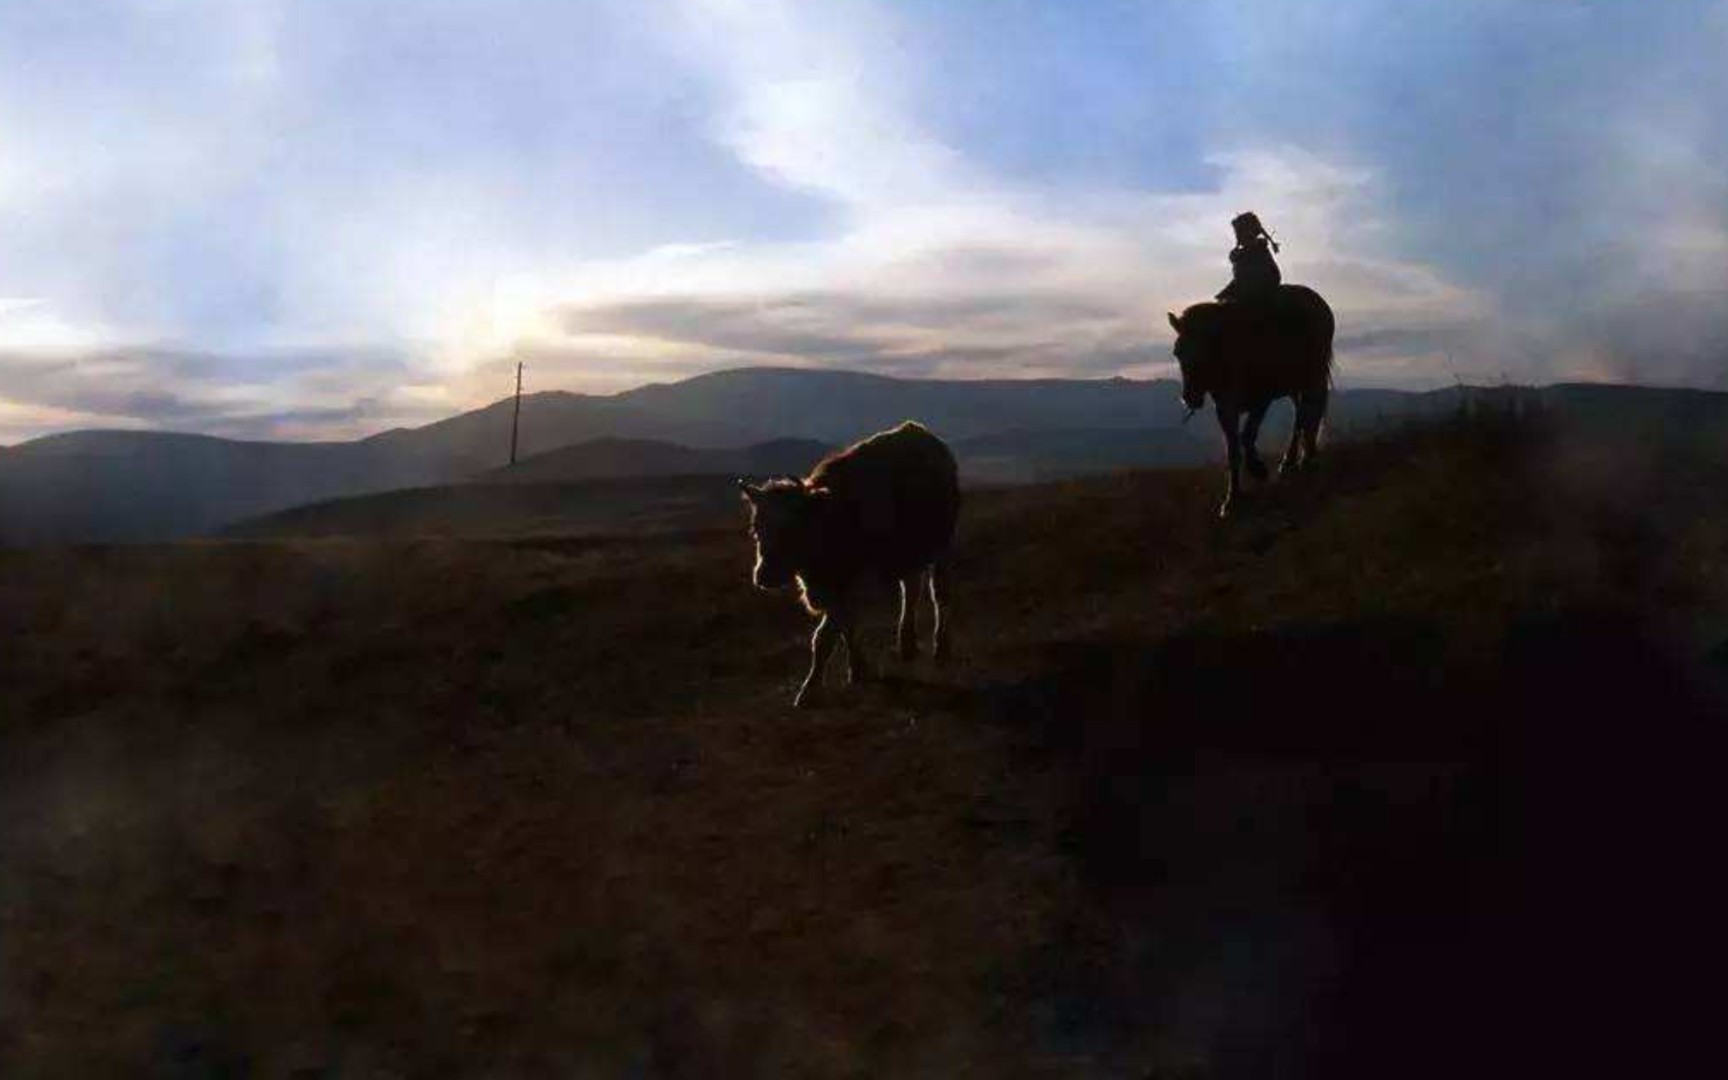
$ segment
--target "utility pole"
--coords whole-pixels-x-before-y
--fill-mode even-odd
[[[523,364],[519,361],[517,366],[515,398],[512,427],[509,464],[513,466],[516,462],[517,458],[519,423],[522,388],[522,378]]]

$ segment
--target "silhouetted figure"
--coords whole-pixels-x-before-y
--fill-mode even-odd
[[[752,583],[767,590],[797,583],[806,609],[821,618],[811,642],[812,662],[794,704],[809,707],[820,697],[823,671],[836,646],[845,644],[851,681],[865,681],[870,671],[853,632],[862,594],[873,581],[897,584],[901,601],[896,650],[903,661],[916,655],[915,607],[926,576],[934,617],[932,640],[934,659],[943,660],[947,651],[947,555],[957,521],[959,494],[956,463],[949,447],[922,425],[909,421],[826,458],[806,478],[779,478],[760,485],[738,483],[751,508],[751,532],[757,548]]]
[[[1177,336],[1174,348],[1182,380],[1181,399],[1192,415],[1211,397],[1224,433],[1229,464],[1229,489],[1219,514],[1227,516],[1241,490],[1240,472],[1244,462],[1255,479],[1266,479],[1267,470],[1257,451],[1257,436],[1271,402],[1287,396],[1296,404],[1296,420],[1280,472],[1294,471],[1316,455],[1319,430],[1327,411],[1333,355],[1334,315],[1322,297],[1303,285],[1276,285],[1263,300],[1201,303],[1167,317]]]
[[[1271,299],[1281,282],[1281,273],[1273,255],[1280,248],[1253,212],[1244,212],[1231,221],[1237,243],[1229,254],[1233,277],[1231,282],[1215,296],[1219,301],[1248,302]]]

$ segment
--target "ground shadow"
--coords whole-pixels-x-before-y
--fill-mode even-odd
[[[1039,677],[982,691],[980,709],[1009,732],[1025,762],[1057,783],[1067,822],[1065,849],[1110,921],[1108,940],[1058,944],[1025,976],[1047,1050],[1156,1064],[1176,1075],[1188,1061],[1205,1076],[1465,1075],[1595,1055],[1570,1029],[1649,968],[1651,937],[1690,932],[1677,903],[1704,837],[1698,750],[1723,712],[1703,668],[1654,640],[1634,617],[1612,612],[1578,612],[1517,626],[1496,656],[1454,660],[1442,626],[1404,619],[1288,627],[1243,636],[1197,632],[1157,642],[1108,641],[1062,647]],[[1618,1005],[1611,1020],[1623,1029],[1632,1018]]]

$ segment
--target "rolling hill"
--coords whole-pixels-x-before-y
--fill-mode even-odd
[[[762,368],[733,370],[606,396],[545,392],[523,398],[521,461],[594,440],[647,440],[705,451],[732,450],[781,439],[838,445],[909,418],[920,419],[961,449],[978,439],[974,479],[999,482],[1050,478],[1125,467],[1190,464],[1217,439],[1204,418],[1185,430],[1174,384],[1128,380],[908,380],[838,371]],[[169,433],[96,431],[57,434],[0,451],[0,545],[163,540],[207,533],[245,519],[312,502],[413,487],[455,485],[496,472],[509,444],[512,404],[506,400],[423,427],[393,430],[355,441],[308,444],[245,442]],[[1609,429],[1629,425],[1652,431],[1685,430],[1704,441],[1728,438],[1728,393],[1628,387],[1558,386],[1542,390],[1543,405]],[[1349,434],[1456,409],[1467,396],[1490,397],[1496,392],[1459,388],[1419,394],[1380,390],[1345,390],[1334,394],[1332,429]],[[564,467],[591,479],[603,468],[652,472],[619,451],[606,466],[592,447],[584,464],[541,465],[553,480]],[[1274,409],[1265,436],[1276,440],[1288,426],[1287,409]],[[724,457],[703,471],[735,471]]]
[[[737,448],[698,449],[658,440],[636,439],[597,439],[546,452],[473,477],[474,483],[571,483],[590,480],[656,476],[717,475],[756,477],[807,473],[833,446],[805,439],[779,439]]]
[[[308,503],[223,526],[217,534],[228,538],[395,537],[419,536],[476,539],[509,535],[600,535],[678,529],[737,506],[731,478],[805,474],[830,448],[808,440],[778,440],[742,448],[702,450],[651,440],[606,439],[551,451],[459,484],[419,487]],[[1086,429],[1005,433],[963,440],[954,445],[966,486],[1021,484],[1143,467],[1170,467],[1209,461],[1216,450],[1190,432]]]
[[[477,483],[411,488],[312,503],[227,525],[215,535],[229,539],[301,539],[340,537],[382,539],[589,536],[605,534],[638,535],[710,524],[725,511],[737,511],[739,495],[730,478],[716,473],[598,479],[567,483]]]
[[[954,664],[897,668],[810,714],[789,710],[811,623],[790,597],[753,591],[736,506],[686,531],[650,535],[181,544],[0,551],[0,1072],[8,1076],[931,1076],[1029,1079],[1494,1076],[1682,1073],[1714,1029],[1706,934],[1720,919],[1708,881],[1722,808],[1713,749],[1728,697],[1728,467],[1690,440],[1604,439],[1536,417],[1468,416],[1333,446],[1318,471],[1252,493],[1240,518],[1219,524],[1215,468],[1134,472],[970,494],[954,558]],[[868,647],[884,649],[892,619],[885,606],[865,624]]]

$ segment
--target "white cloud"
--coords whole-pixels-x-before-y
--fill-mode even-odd
[[[928,94],[944,88],[918,10],[860,0],[681,0],[676,4],[441,1],[436,4],[91,0],[87,5],[0,5],[0,296],[0,372],[14,432],[32,407],[50,428],[73,416],[188,424],[263,424],[274,409],[292,430],[337,435],[502,396],[514,357],[528,358],[531,386],[605,390],[741,363],[839,364],[952,375],[1165,373],[1169,343],[1161,312],[1210,295],[1227,277],[1228,218],[1253,207],[1278,231],[1287,278],[1317,286],[1338,310],[1345,384],[1601,372],[1696,379],[1711,333],[1702,295],[1728,275],[1728,191],[1722,179],[1720,77],[1697,93],[1684,65],[1585,63],[1604,113],[1589,126],[1594,167],[1557,185],[1590,219],[1505,255],[1486,276],[1471,251],[1442,268],[1409,249],[1412,215],[1427,223],[1450,212],[1444,191],[1411,213],[1410,130],[1352,132],[1348,96],[1381,78],[1420,105],[1487,100],[1471,73],[1520,78],[1472,36],[1473,16],[1514,11],[1499,0],[1405,25],[1364,2],[1283,16],[1285,5],[1194,20],[1242,48],[1211,79],[1241,78],[1228,108],[1207,113],[1211,185],[1197,189],[1190,148],[1181,170],[1118,170],[1110,176],[1183,173],[1183,191],[1013,168],[933,118]],[[123,375],[131,394],[103,394],[91,366],[50,379],[18,358],[73,352],[206,357],[196,382],[160,358]],[[1556,129],[1546,110],[1570,88],[1545,85],[1511,101],[1531,158]],[[1369,36],[1424,73],[1416,84],[1360,64],[1336,81],[1331,64],[1357,56],[1357,36]],[[1592,18],[1505,17],[1587,57]],[[1176,83],[1098,84],[1075,78],[1075,94],[1164,93],[1171,116],[1196,106]],[[1666,327],[1660,345],[1690,359],[1629,364],[1631,325]],[[1264,113],[1292,123],[1251,123],[1257,98],[1294,85],[1299,106]],[[1545,211],[1552,192],[1506,192],[1504,207]],[[1293,114],[1323,106],[1327,122],[1302,129]],[[1470,285],[1512,278],[1505,300]],[[1291,65],[1323,45],[1325,64]]]
[[[600,357],[616,376],[644,358],[655,358],[637,372],[693,372],[744,363],[824,363],[949,376],[1168,374],[1168,336],[1160,312],[1208,297],[1227,279],[1228,220],[1249,206],[1265,212],[1286,242],[1285,276],[1320,287],[1353,330],[1412,324],[1427,330],[1474,323],[1488,315],[1487,300],[1389,252],[1375,173],[1284,145],[1242,148],[1216,154],[1218,189],[1200,194],[1031,189],[989,176],[919,126],[913,104],[899,100],[897,34],[882,14],[855,4],[813,9],[790,4],[694,0],[685,5],[687,53],[712,68],[724,92],[712,134],[773,182],[824,193],[845,211],[836,234],[820,240],[775,244],[741,242],[583,265],[537,292],[562,298],[560,318],[523,336],[551,377],[586,382]]]
[[[896,100],[898,58],[893,27],[883,12],[851,0],[835,0],[817,9],[783,0],[688,0],[683,6],[686,54],[705,67],[718,82],[725,99],[713,133],[745,163],[780,182],[832,195],[853,206],[880,208],[939,201],[968,185],[967,171],[957,152],[903,122],[905,103]]]

